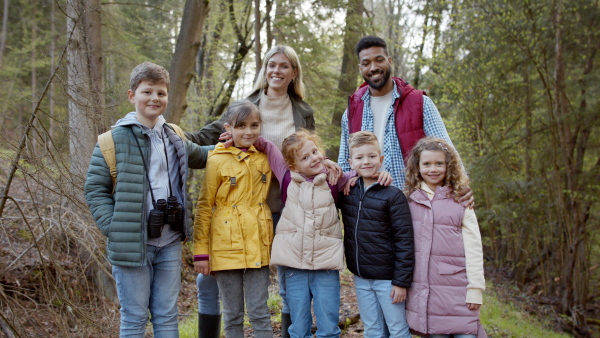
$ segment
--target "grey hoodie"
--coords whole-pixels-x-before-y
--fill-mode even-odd
[[[135,125],[140,126],[145,134],[149,136],[151,146],[150,153],[150,162],[146,157],[144,159],[148,168],[148,173],[150,185],[146,198],[146,206],[145,210],[150,210],[154,208],[152,201],[152,196],[149,189],[151,187],[155,200],[162,199],[166,199],[170,196],[169,177],[172,189],[175,190],[170,193],[177,198],[179,203],[183,203],[183,193],[180,189],[179,160],[176,154],[175,148],[166,135],[163,129],[166,122],[163,116],[159,116],[154,128],[150,129],[137,120],[136,112],[130,112],[123,118],[119,119],[113,127]],[[152,239],[148,238],[147,244],[158,247],[163,247],[173,242],[181,239],[181,233],[173,231],[169,225],[165,224],[162,229],[161,237]],[[165,145],[168,156],[168,171],[165,153]]]

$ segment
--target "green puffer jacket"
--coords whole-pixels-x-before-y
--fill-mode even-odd
[[[118,126],[113,129],[113,137],[115,144],[115,148],[117,175],[117,181],[114,194],[112,194],[112,182],[108,167],[97,143],[93,152],[84,189],[86,201],[100,231],[108,238],[107,245],[107,254],[109,262],[114,265],[125,266],[144,266],[146,259],[147,229],[147,218],[149,210],[145,206],[146,195],[149,191],[143,162],[136,142],[131,131],[132,130],[137,138],[144,153],[144,158],[149,160],[151,147],[147,146],[150,141],[148,137],[139,126],[126,127]],[[209,150],[213,150],[214,146],[199,146],[189,141],[183,141],[168,125],[165,131],[170,141],[174,145],[179,161],[179,173],[181,177],[183,196],[182,204],[189,207],[185,196],[188,166],[195,169],[200,169],[205,167]],[[190,229],[191,225],[188,219],[185,229],[184,239],[190,235]]]

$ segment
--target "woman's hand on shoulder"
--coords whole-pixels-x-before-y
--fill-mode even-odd
[[[219,141],[223,142],[225,148],[231,147],[233,144],[233,140],[230,132],[226,131],[219,136]]]

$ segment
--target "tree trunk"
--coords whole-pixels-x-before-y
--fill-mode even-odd
[[[416,58],[415,68],[415,72],[412,85],[414,88],[418,88],[420,80],[420,74],[422,66],[423,60],[423,52],[429,30],[429,23],[431,15],[430,4],[430,0],[427,1],[423,10],[423,13],[425,17],[424,23],[422,29],[422,39]]]
[[[285,39],[282,30],[278,21],[287,14],[286,5],[286,0],[272,0],[276,1],[276,5],[275,18],[273,21],[273,34],[272,34],[274,41],[274,45],[280,45],[284,43]]]
[[[223,82],[219,91],[209,111],[209,116],[215,117],[220,116],[228,104],[236,84],[239,78],[244,59],[251,49],[253,41],[247,42],[251,29],[246,25],[242,25],[243,30],[238,26],[234,8],[234,4],[233,0],[228,0],[228,15],[238,41],[237,42],[238,46],[234,55],[234,60],[230,68],[227,79]],[[250,15],[249,11],[243,11],[248,15]]]
[[[256,71],[255,69],[254,83],[258,77],[261,67],[261,62],[262,64],[261,58],[262,54],[261,47],[261,40],[260,36],[261,30],[261,23],[260,4],[260,0],[254,0],[254,31],[255,35],[254,40],[255,40],[254,44],[255,50],[255,63]]]
[[[36,104],[37,90],[37,78],[36,57],[37,29],[37,21],[33,19],[31,29],[31,57],[30,61],[31,65],[31,90],[32,104],[31,106],[32,110],[35,109]],[[30,142],[31,148],[29,153],[30,159],[35,159],[38,146],[38,140],[34,132],[30,137]],[[39,122],[39,118],[33,123],[35,124],[34,129],[35,131]],[[35,17],[36,8],[33,6],[33,17]]]
[[[266,27],[266,33],[267,51],[271,49],[273,40],[273,37],[271,23],[272,22],[271,17],[271,13],[273,2],[275,0],[266,0],[266,15],[265,19],[266,19],[265,23]]]
[[[186,0],[183,17],[175,51],[169,71],[171,82],[169,94],[169,104],[164,114],[166,120],[173,123],[178,124],[188,105],[186,98],[189,85],[193,77],[194,68],[202,34],[205,19],[209,11],[209,5],[208,0]]]
[[[2,27],[2,31],[0,37],[0,66],[2,63],[2,59],[6,46],[7,32],[8,18],[9,4],[9,0],[4,0],[3,16]]]
[[[346,23],[344,31],[344,38],[342,64],[340,78],[338,84],[338,88],[341,97],[346,97],[352,94],[357,88],[357,69],[359,61],[355,51],[355,46],[362,36],[363,30],[363,24],[362,15],[364,11],[364,5],[363,0],[349,0],[346,10]],[[331,122],[333,126],[340,127],[342,116],[346,108],[346,100],[336,105]],[[334,147],[327,150],[327,157],[338,159],[339,147]]]
[[[49,122],[48,139],[45,140],[46,151],[49,152],[50,143],[54,136],[55,123],[54,114],[54,82],[51,82],[49,89]],[[56,20],[55,15],[55,0],[48,0],[51,4],[50,28],[51,32],[50,53],[50,61],[51,69],[53,69],[55,65],[55,55],[56,45],[55,40],[56,36],[55,23]]]
[[[67,67],[68,85],[68,98],[69,126],[71,165],[71,175],[76,195],[80,195],[85,176],[93,148],[96,142],[97,132],[96,123],[103,114],[104,101],[102,48],[101,41],[101,13],[99,0],[67,0],[67,24],[68,36],[73,32],[72,38],[68,42],[68,63]]]

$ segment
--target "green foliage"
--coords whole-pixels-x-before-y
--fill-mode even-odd
[[[523,310],[512,304],[500,300],[495,292],[488,290],[494,287],[488,284],[488,289],[485,293],[482,307],[481,308],[481,322],[489,337],[545,337],[549,338],[570,337],[569,335],[556,332],[552,330],[549,322],[544,319],[532,317]]]
[[[589,63],[598,61],[588,43],[600,39],[594,24],[600,17],[599,10],[595,2],[567,2],[563,3],[561,32],[562,60],[556,58],[557,35],[555,2],[539,1],[453,1],[451,5],[450,28],[443,33],[444,47],[436,57],[428,61],[432,69],[424,76],[431,89],[430,94],[447,122],[450,134],[468,168],[479,207],[477,211],[486,245],[486,254],[494,265],[508,268],[518,283],[541,282],[546,296],[569,289],[584,293],[589,292],[579,278],[565,278],[569,260],[580,278],[590,281],[586,271],[600,260],[596,250],[588,251],[597,246],[590,235],[598,229],[598,160],[600,152],[598,131],[600,124],[596,108],[600,105],[598,98],[600,87],[589,79],[597,79],[600,72]],[[565,67],[564,99],[567,103],[563,113],[557,111],[556,68],[559,64]],[[563,303],[564,307],[585,306],[587,300],[574,298]],[[573,243],[581,243],[577,253],[573,253]]]

